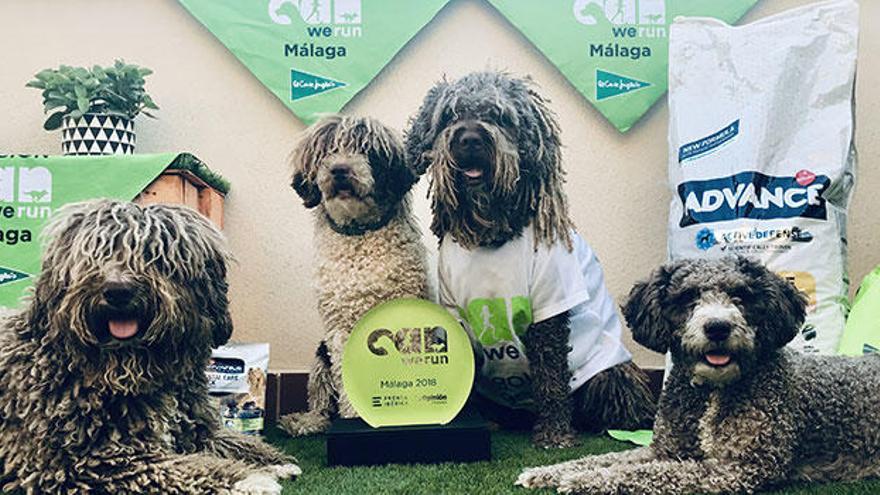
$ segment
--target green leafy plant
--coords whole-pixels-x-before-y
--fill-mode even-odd
[[[94,113],[120,116],[132,119],[141,113],[152,118],[156,118],[147,110],[155,110],[159,108],[144,90],[144,78],[152,73],[151,70],[117,60],[112,67],[95,66],[90,69],[62,65],[56,69],[47,69],[39,72],[26,86],[42,90],[44,112],[49,116],[44,124],[45,130],[54,130],[60,127],[65,116],[79,118],[88,113]]]

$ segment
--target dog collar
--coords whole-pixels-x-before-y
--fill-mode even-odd
[[[396,208],[390,208],[375,222],[365,224],[355,223],[348,225],[338,225],[325,211],[325,217],[331,229],[338,234],[346,236],[358,236],[373,231],[378,230],[386,226],[395,215],[397,213]]]

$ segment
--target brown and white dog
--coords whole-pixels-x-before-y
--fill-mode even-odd
[[[314,209],[318,310],[324,324],[324,336],[318,348],[308,385],[309,411],[281,417],[280,426],[293,435],[302,435],[325,431],[333,415],[345,418],[358,417],[343,389],[341,361],[343,349],[355,324],[369,309],[387,300],[406,297],[430,298],[426,257],[420,231],[411,213],[409,191],[418,178],[406,164],[402,141],[397,133],[374,119],[338,115],[323,118],[308,129],[295,147],[292,157],[293,171],[292,187],[302,199],[306,208]]]
[[[847,481],[880,476],[880,421],[876,412],[880,409],[880,356],[853,357],[804,355],[782,348],[798,334],[804,322],[806,299],[792,284],[766,269],[761,263],[744,258],[730,258],[722,260],[683,260],[658,268],[648,279],[635,285],[624,311],[636,341],[657,352],[672,354],[673,366],[661,397],[652,445],[623,452],[588,457],[556,465],[524,470],[516,483],[528,487],[557,487],[561,493],[662,495],[702,493],[754,493],[791,481],[810,482]]]

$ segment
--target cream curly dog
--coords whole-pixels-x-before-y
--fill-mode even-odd
[[[624,312],[637,341],[657,352],[671,351],[674,365],[662,395],[651,446],[624,452],[589,457],[553,466],[527,469],[516,483],[529,487],[557,487],[561,493],[623,494],[750,493],[790,481],[847,481],[880,475],[880,357],[874,355],[857,358],[806,356],[782,349],[800,330],[805,316],[805,299],[792,284],[745,257],[720,261],[681,261],[659,268],[648,281],[635,285]]]
[[[300,473],[293,460],[255,438],[220,430],[216,411],[208,401],[206,370],[212,346],[225,343],[233,330],[227,307],[226,264],[229,257],[222,236],[200,214],[188,208],[156,205],[143,208],[131,203],[103,200],[64,207],[45,231],[48,242],[33,292],[22,309],[0,323],[0,488],[31,493],[70,493],[259,494],[281,493],[277,479]]]
[[[419,229],[412,216],[409,191],[418,178],[405,164],[403,145],[397,133],[374,119],[348,116],[328,116],[311,126],[297,145],[291,158],[294,170],[292,186],[308,208],[315,208],[315,241],[318,258],[316,271],[319,309],[324,325],[324,335],[309,376],[308,393],[309,411],[281,417],[280,426],[293,435],[302,435],[325,431],[333,415],[349,418],[358,417],[342,388],[341,356],[346,342],[356,322],[371,308],[390,299],[406,297],[429,298],[426,255]]]

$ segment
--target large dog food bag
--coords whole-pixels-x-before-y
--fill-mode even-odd
[[[212,356],[207,371],[209,391],[215,402],[218,409],[218,419],[226,428],[248,434],[258,434],[263,430],[265,414],[266,376],[269,360],[269,344],[228,344],[212,350]]]
[[[810,298],[806,324],[791,346],[806,353],[836,354],[847,314],[846,229],[847,209],[854,181],[854,90],[858,29],[858,5],[850,0],[818,3],[789,11],[737,28],[712,18],[681,18],[671,26],[669,53],[669,180],[673,195],[670,208],[668,249],[671,258],[716,258],[740,254],[761,260],[772,270],[788,278]]]

